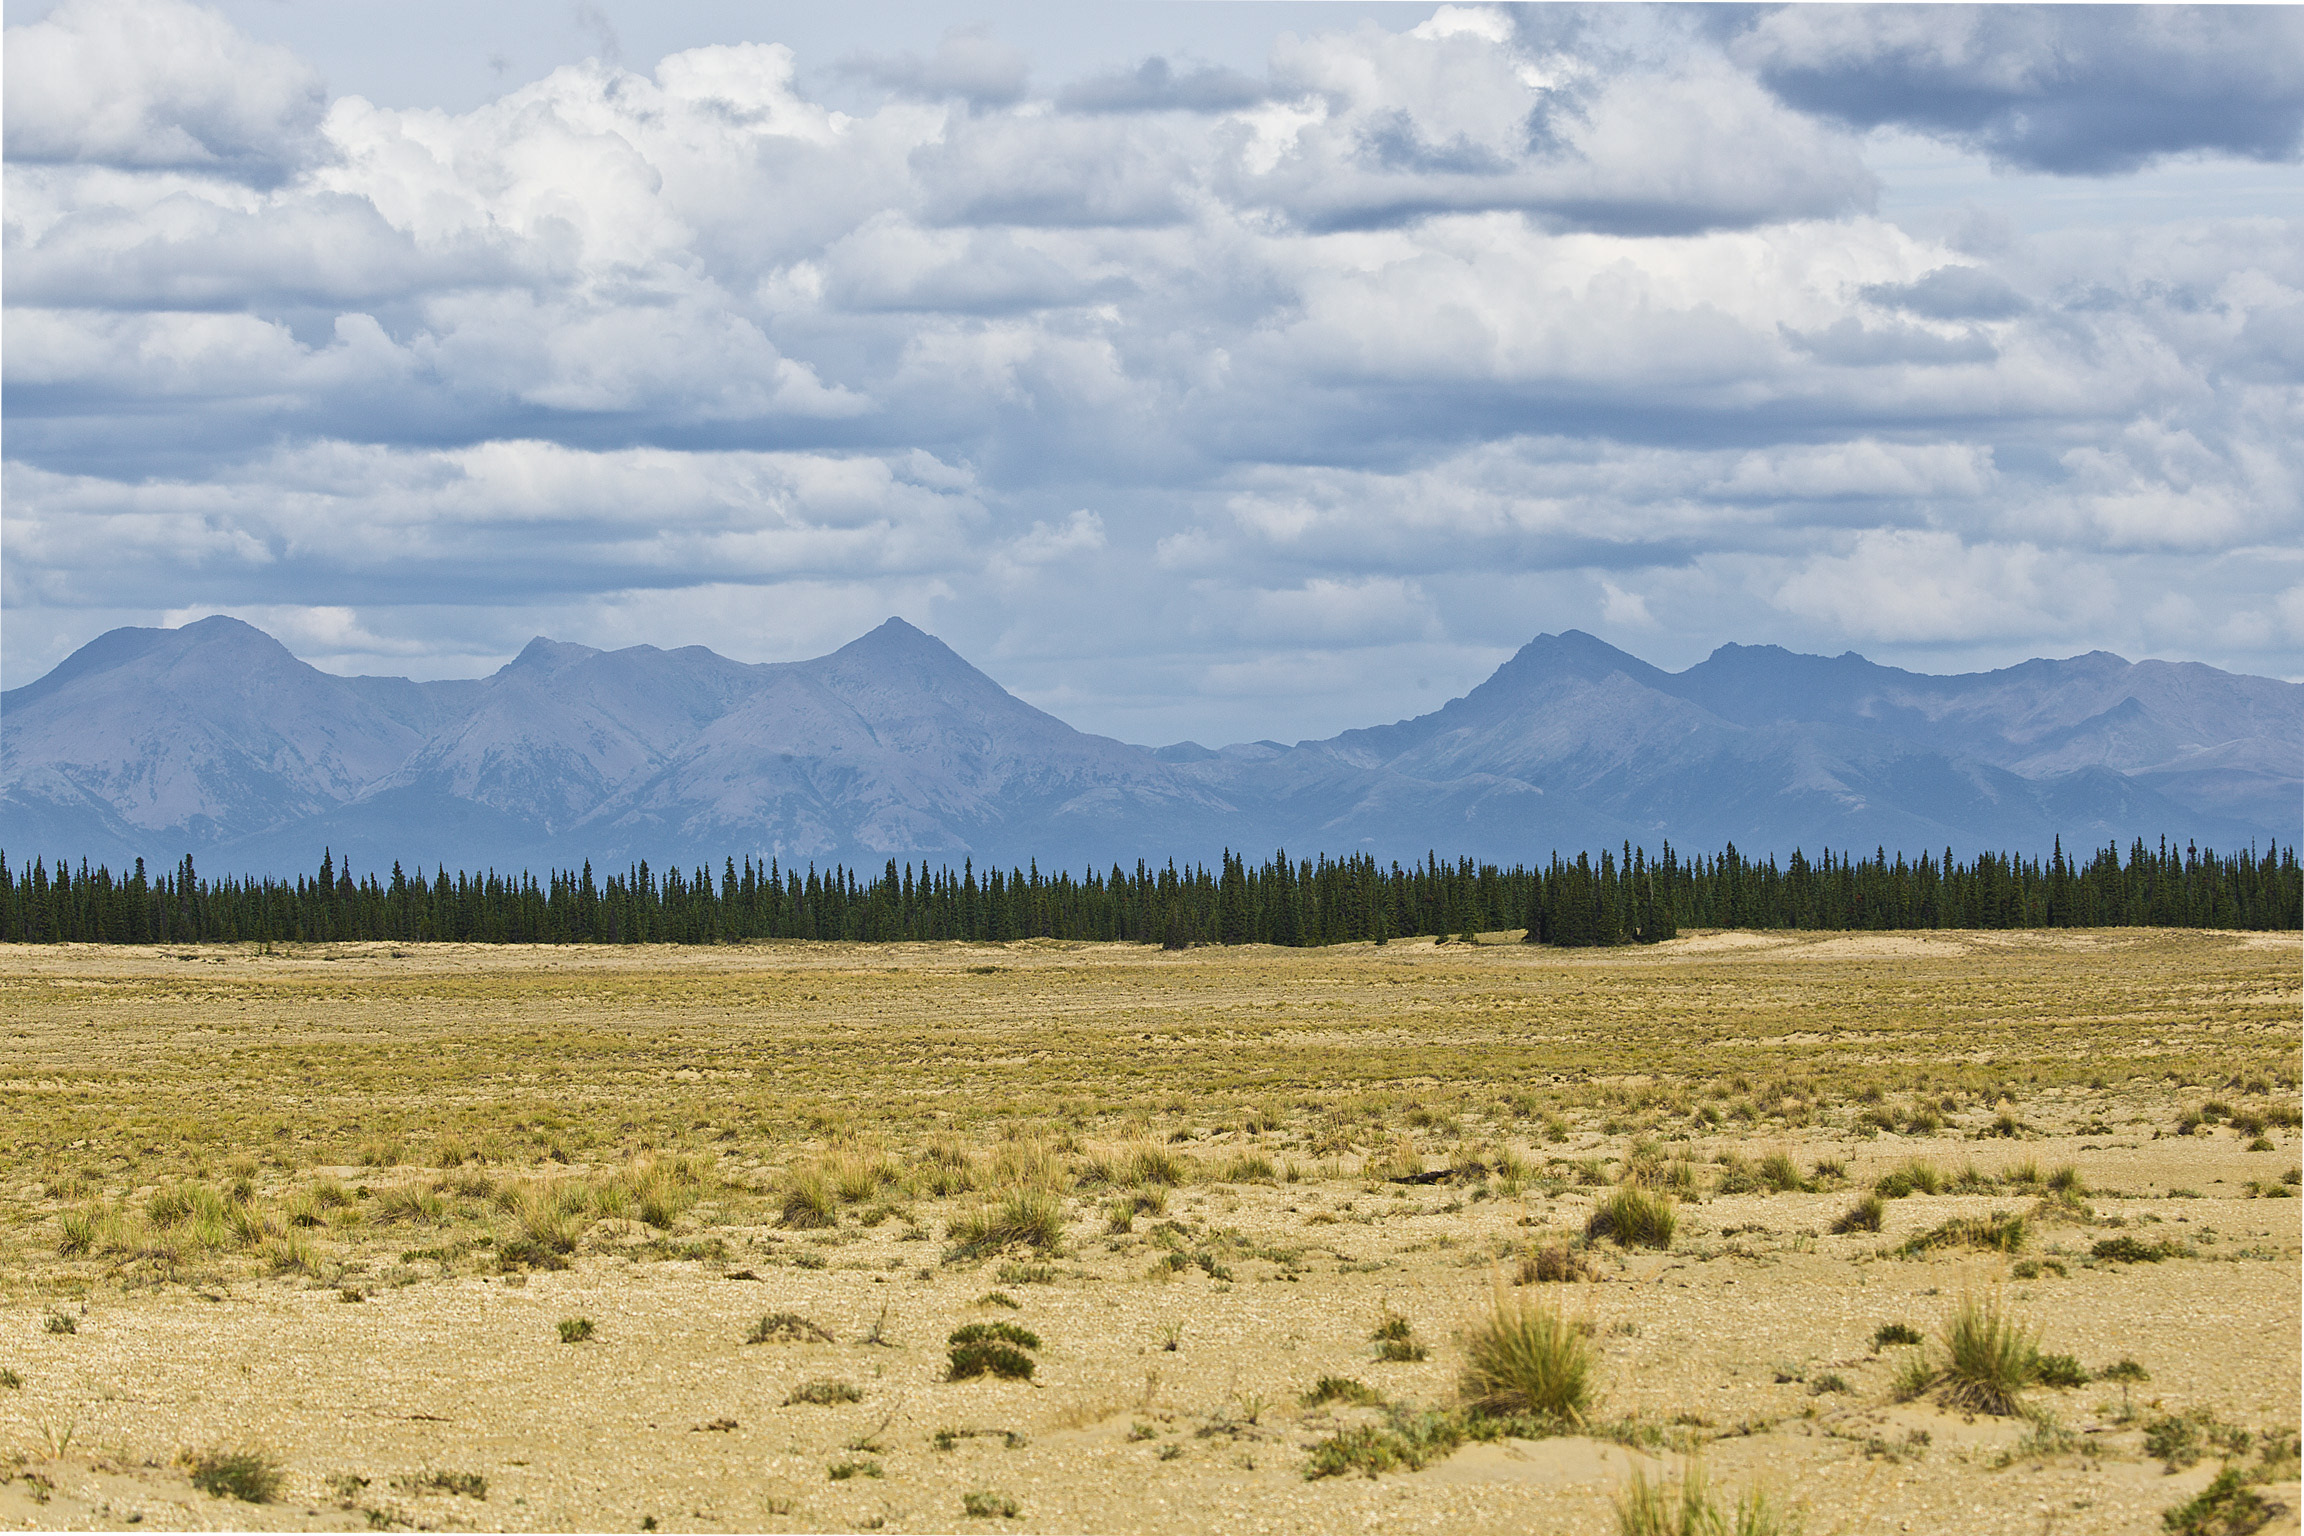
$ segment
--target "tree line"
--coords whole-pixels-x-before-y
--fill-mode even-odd
[[[1002,941],[1035,937],[1187,946],[1256,943],[1302,946],[1525,929],[1527,942],[1571,946],[1658,942],[1689,928],[1856,930],[2152,926],[2295,930],[2304,927],[2304,884],[2293,847],[2228,855],[2136,840],[2124,858],[2115,843],[2078,862],[2057,846],[2047,860],[1984,852],[1963,863],[1944,855],[1749,859],[1733,847],[1686,859],[1666,844],[1655,858],[1636,847],[1512,868],[1464,859],[1383,866],[1369,856],[1294,860],[1283,850],[1256,864],[1228,851],[1216,867],[1195,863],[1052,873],[888,862],[879,875],[728,858],[719,873],[635,864],[620,873],[468,871],[356,876],[326,853],[315,875],[206,878],[188,855],[166,874],[36,859],[14,870],[0,851],[0,940],[23,942],[454,941],[492,943],[720,944],[762,939]]]

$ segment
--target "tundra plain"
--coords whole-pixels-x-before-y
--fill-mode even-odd
[[[1757,1491],[1807,1532],[2149,1533],[2189,1505],[2208,1531],[2299,1528],[2298,937],[2115,930],[1864,935],[1700,933],[1649,950],[1553,951],[1509,942],[1181,951],[1063,943],[635,949],[394,946],[9,947],[0,956],[0,1523],[17,1527],[1614,1532],[1632,1480],[1703,1476],[1723,1504]],[[1487,1415],[1467,1402],[1466,1352],[1496,1309],[1528,1306],[1563,1323],[1591,1356],[1590,1400],[1569,1420]],[[1986,1412],[1938,1371],[1963,1308],[2012,1323],[2029,1364],[2012,1412]],[[1629,1196],[1670,1214],[1670,1230],[1594,1231]]]

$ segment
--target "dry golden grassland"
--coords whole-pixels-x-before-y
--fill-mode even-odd
[[[662,950],[350,946],[0,951],[0,1524],[260,1528],[1675,1532],[1704,1530],[1701,1504],[1760,1532],[2158,1532],[2171,1508],[2196,1531],[2297,1530],[2299,949],[2295,936],[2114,932],[1871,936],[1696,934],[1649,951],[1550,952],[1507,943],[1185,951],[1051,943]]]

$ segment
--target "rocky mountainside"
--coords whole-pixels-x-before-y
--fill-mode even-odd
[[[1008,693],[933,637],[895,619],[827,657],[749,666],[700,648],[609,651],[539,639],[490,678],[449,682],[334,677],[307,666],[259,629],[220,616],[174,630],[121,629],[97,639],[38,682],[0,696],[0,846],[10,854],[169,862],[186,852],[223,869],[279,872],[313,867],[326,846],[356,867],[717,863],[729,855],[874,866],[889,858],[1079,866],[1274,848],[1411,859],[1433,850],[1510,861],[1623,842],[1747,850],[2047,848],[2164,835],[2223,846],[2297,838],[2304,808],[2304,687],[2202,667],[2093,655],[1953,678],[1761,647],[1726,646],[1684,673],[1666,673],[1580,632],[1539,636],[1478,687],[1434,713],[1317,742],[1147,749],[1079,732]]]

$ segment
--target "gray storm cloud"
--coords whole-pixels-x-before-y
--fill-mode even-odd
[[[1928,136],[2016,171],[2107,178],[2173,157],[2238,156],[2293,178],[2304,69],[2294,14],[1995,8],[1407,12],[1399,26],[1277,37],[1262,76],[1165,54],[1076,80],[1040,80],[1026,39],[955,29],[936,46],[812,61],[877,91],[868,109],[833,110],[774,37],[563,67],[464,114],[329,95],[300,60],[181,0],[73,0],[6,38],[6,683],[19,684],[110,623],[225,610],[269,624],[323,666],[468,673],[540,631],[597,644],[642,639],[767,658],[839,642],[900,610],[1078,723],[1136,737],[1311,733],[1427,702],[1538,630],[1583,624],[1667,660],[1734,638],[1972,664],[2103,645],[2293,675],[2304,670],[2304,242],[2284,209],[2223,221],[2168,211],[1976,248],[1883,216],[1873,130]]]

